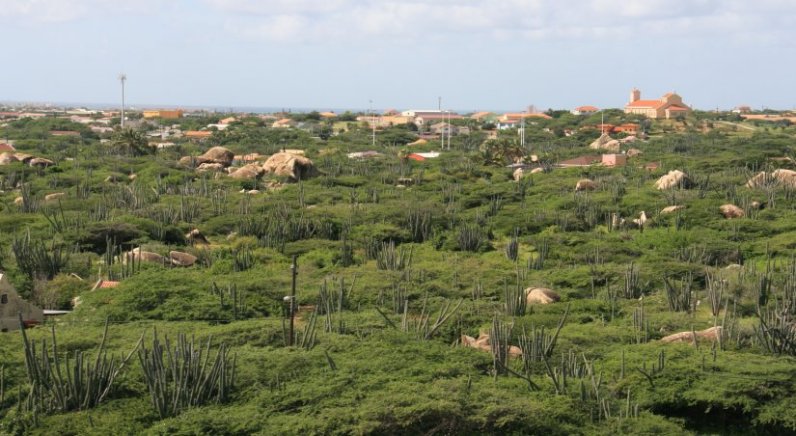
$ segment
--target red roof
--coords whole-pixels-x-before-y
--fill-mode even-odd
[[[677,105],[672,105],[668,107],[667,110],[674,111],[687,111],[690,109]]]
[[[99,288],[113,288],[117,287],[120,283],[121,282],[117,281],[104,280],[100,283]]]
[[[10,144],[4,143],[0,143],[0,152],[4,152],[9,151],[7,152],[16,151],[16,149]]]
[[[592,106],[580,106],[582,107],[578,107],[574,110],[581,112],[595,112],[599,110],[599,108]]]
[[[657,108],[665,103],[659,100],[638,100],[628,104],[626,107],[649,108]]]
[[[412,159],[418,161],[424,161],[425,159],[426,158],[422,156],[414,153],[407,155],[407,158]]]

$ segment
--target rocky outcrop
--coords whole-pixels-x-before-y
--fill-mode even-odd
[[[676,333],[663,338],[658,341],[665,344],[676,343],[693,343],[701,339],[704,340],[717,341],[721,332],[721,326],[716,326],[700,331],[688,331]]]
[[[686,188],[690,187],[690,181],[687,175],[683,172],[679,170],[672,170],[657,180],[655,185],[656,189],[661,190],[665,190],[675,188]]]
[[[202,244],[206,245],[210,243],[207,239],[199,229],[194,228],[185,235],[185,238],[191,245]]]
[[[253,180],[259,178],[266,171],[263,168],[256,164],[249,164],[242,167],[236,169],[230,172],[229,177],[240,180]]]
[[[32,167],[41,167],[45,168],[47,167],[54,166],[55,162],[46,158],[34,157],[28,161],[28,164]]]
[[[0,154],[0,165],[8,165],[13,163],[18,162],[18,160],[14,154],[7,152],[3,152],[5,153]]]
[[[175,251],[169,251],[169,257],[171,264],[175,266],[188,267],[194,265],[198,259],[197,257],[191,254],[183,252]]]
[[[45,195],[44,200],[48,202],[60,199],[66,197],[66,193],[62,192],[58,192],[60,193],[53,193]]]
[[[198,158],[202,159],[202,163],[217,163],[225,166],[226,168],[232,164],[234,157],[234,153],[226,148],[218,146],[211,148]]]
[[[620,148],[620,142],[610,137],[607,133],[603,133],[603,134],[589,145],[589,148],[593,149],[604,150],[614,152],[619,152]]]
[[[597,183],[589,179],[582,179],[577,182],[575,189],[575,191],[592,191],[596,189],[598,185],[597,184]]]
[[[262,168],[267,172],[275,175],[289,178],[292,181],[304,180],[318,175],[318,172],[311,160],[303,156],[296,155],[289,153],[281,152],[273,155],[265,162]]]
[[[526,298],[526,303],[530,305],[535,304],[549,304],[560,301],[560,296],[555,292],[550,289],[538,287],[534,288],[532,287],[525,290]]]
[[[685,209],[685,205],[672,205],[666,207],[662,209],[660,213],[663,214],[667,214],[676,212]]]
[[[197,172],[222,172],[225,168],[223,164],[217,163],[206,162],[198,165],[196,169]]]
[[[739,207],[732,204],[727,204],[720,206],[720,211],[725,218],[729,219],[740,218],[746,215],[745,214],[744,210]]]

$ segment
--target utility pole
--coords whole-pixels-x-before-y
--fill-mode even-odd
[[[127,79],[126,74],[122,73],[118,76],[121,84],[121,98],[122,96],[121,105],[121,116],[120,120],[121,128],[124,129],[125,119],[125,83]]]
[[[297,255],[292,255],[291,274],[291,293],[288,299],[289,301],[289,315],[290,319],[289,330],[288,346],[292,346],[294,343],[294,321],[296,309],[295,300],[296,302],[296,294],[297,266]]]

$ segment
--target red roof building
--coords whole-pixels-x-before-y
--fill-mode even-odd
[[[588,106],[581,106],[574,109],[570,112],[574,115],[591,115],[599,111],[599,108],[592,106],[586,105]]]
[[[684,104],[681,97],[675,93],[668,93],[658,100],[642,100],[640,91],[634,88],[631,92],[630,102],[625,106],[625,113],[629,113],[643,115],[649,118],[661,118],[669,119],[673,117],[679,117],[687,114],[692,110]]]

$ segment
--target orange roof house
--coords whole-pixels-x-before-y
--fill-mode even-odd
[[[581,106],[574,109],[570,112],[574,115],[591,115],[599,111],[599,108],[592,106],[586,105],[588,106]]]
[[[0,152],[13,152],[17,150],[13,147],[13,145],[6,143],[0,143]]]
[[[687,115],[691,110],[688,106],[684,104],[681,97],[675,93],[667,93],[658,100],[641,100],[641,92],[635,88],[631,92],[630,101],[625,107],[625,113],[643,115],[653,119],[664,118],[669,119],[673,117],[677,117]]]

